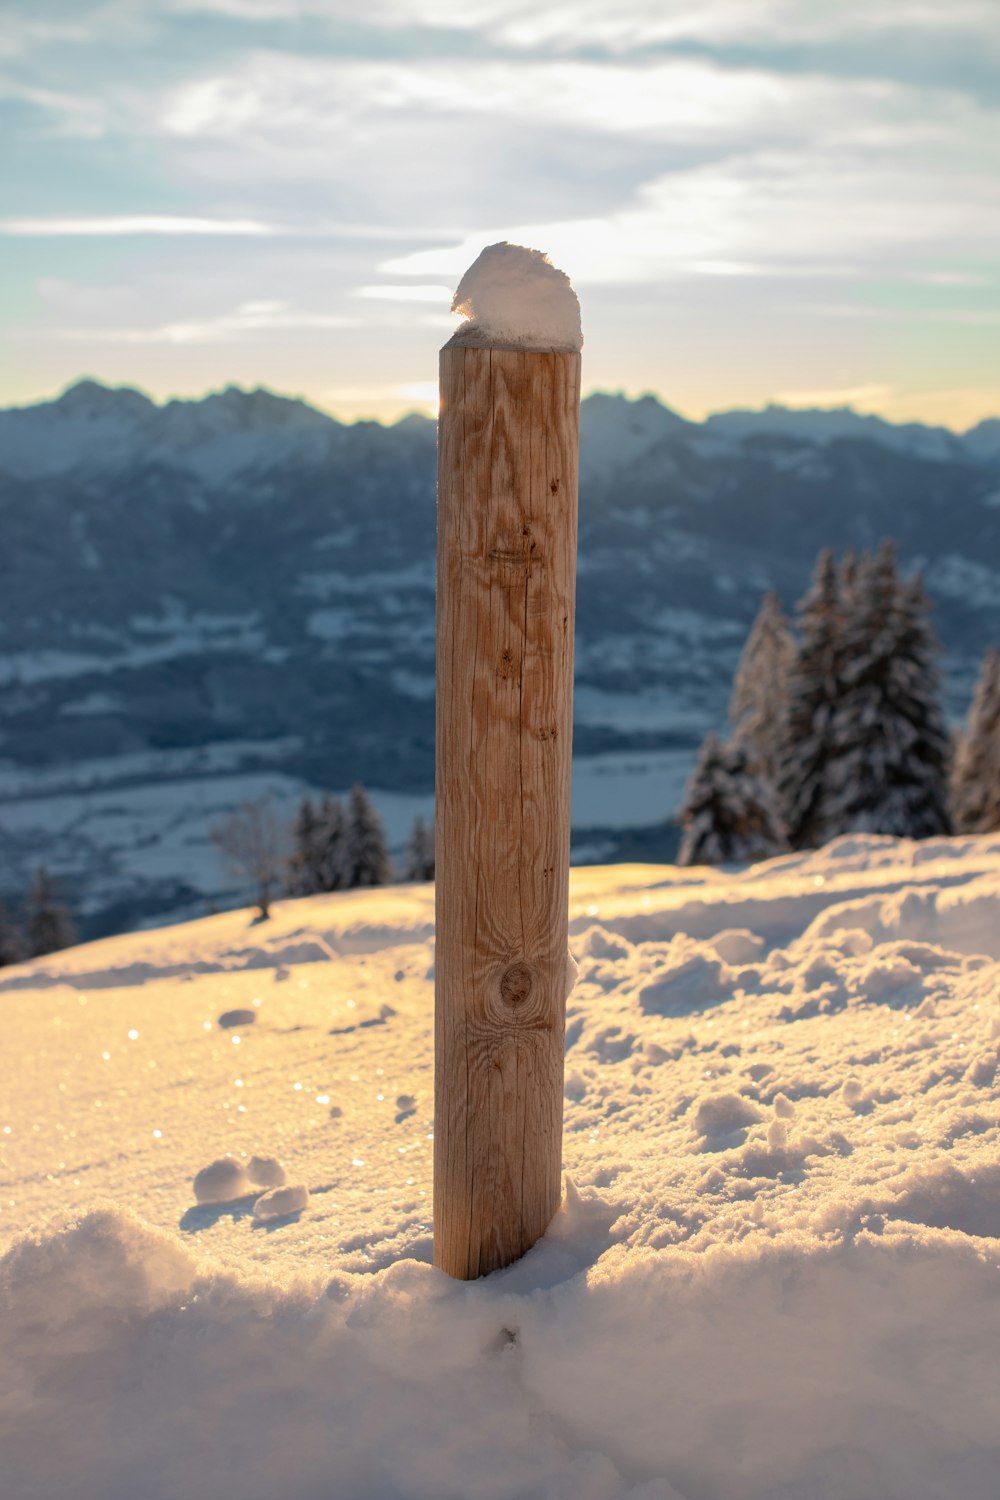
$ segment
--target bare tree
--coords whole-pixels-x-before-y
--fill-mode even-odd
[[[46,868],[40,867],[27,894],[25,902],[24,925],[29,956],[36,957],[70,947],[77,941],[75,928],[69,912],[58,900],[56,882]]]
[[[280,887],[285,866],[286,829],[277,816],[273,800],[269,795],[245,801],[211,828],[209,835],[233,874],[253,887],[260,920],[268,918],[273,893]]]

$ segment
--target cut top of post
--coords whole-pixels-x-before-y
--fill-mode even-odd
[[[485,248],[461,279],[452,301],[452,311],[467,318],[449,342],[449,347],[485,347],[553,352],[579,352],[583,342],[578,298],[567,275],[555,267],[543,252],[503,241]]]

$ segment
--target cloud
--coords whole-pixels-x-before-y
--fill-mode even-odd
[[[747,127],[790,133],[830,116],[843,95],[815,79],[807,87],[757,71],[727,72],[701,60],[671,59],[640,67],[605,63],[498,59],[466,61],[459,69],[449,60],[424,60],[418,63],[300,57],[270,52],[250,55],[237,69],[184,84],[168,96],[159,118],[167,135],[247,139],[248,133],[275,144],[290,136],[305,145],[323,136],[362,138],[366,121],[411,115],[441,119],[484,116],[497,123],[507,118],[612,135],[704,141],[738,140]],[[874,94],[868,109],[881,105],[883,94]]]
[[[839,388],[803,391],[795,390],[778,392],[774,398],[777,403],[791,407],[812,409],[819,408],[838,408],[849,406],[861,410],[881,408],[893,393],[893,388],[887,384],[870,383]]]
[[[924,260],[956,257],[990,259],[1000,238],[1000,202],[990,190],[991,176],[955,178],[943,165],[934,170],[899,156],[863,164],[847,152],[827,158],[809,153],[771,152],[661,177],[644,185],[630,205],[603,218],[488,226],[460,241],[386,260],[380,269],[388,276],[443,277],[455,282],[485,245],[503,238],[540,249],[580,284],[660,283],[675,277],[714,275],[857,276],[879,272],[894,278]]]
[[[108,112],[101,102],[83,95],[69,93],[42,86],[0,78],[0,98],[28,105],[43,112],[51,118],[50,134],[93,140],[102,137],[108,128]]]
[[[144,235],[214,235],[265,236],[286,232],[277,226],[257,220],[241,219],[229,220],[182,216],[137,214],[77,217],[27,218],[0,218],[0,234],[19,237],[58,237]]]
[[[299,311],[280,301],[251,301],[239,305],[233,312],[205,319],[178,321],[142,328],[69,328],[52,330],[49,336],[70,341],[140,345],[151,344],[181,345],[230,342],[249,334],[310,330],[340,329],[357,326],[360,320],[340,315]]]
[[[753,0],[707,0],[695,7],[687,0],[630,0],[626,6],[603,0],[563,0],[544,6],[527,6],[520,0],[447,0],[368,0],[364,10],[364,24],[389,30],[416,27],[436,31],[475,33],[497,44],[527,50],[547,48],[557,52],[601,48],[619,52],[679,41],[829,43],[845,37],[870,38],[892,31],[902,36],[984,35],[996,21],[993,0],[855,0]],[[253,21],[276,20],[292,21],[315,17],[331,22],[357,22],[357,7],[349,0],[169,0],[173,11],[213,13]]]
[[[357,289],[357,295],[367,299],[403,302],[430,302],[449,306],[453,290],[442,284],[424,284],[402,285],[383,284],[363,286]]]

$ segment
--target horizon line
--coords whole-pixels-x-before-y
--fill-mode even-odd
[[[395,416],[359,413],[349,416],[340,415],[335,407],[301,393],[291,393],[261,384],[246,386],[233,381],[219,387],[206,388],[199,394],[171,394],[158,398],[142,387],[128,382],[113,384],[87,373],[66,382],[54,395],[44,395],[0,407],[0,411],[25,411],[41,406],[55,404],[80,386],[92,385],[109,392],[137,394],[159,410],[173,403],[193,405],[233,390],[243,395],[266,394],[281,400],[296,402],[346,427],[370,423],[384,427],[394,427],[414,416],[435,423],[432,398],[413,398],[413,405]],[[929,422],[916,418],[894,419],[875,409],[860,409],[849,401],[789,404],[778,397],[769,398],[761,405],[738,405],[710,410],[701,418],[690,417],[666,400],[660,392],[649,388],[632,397],[624,388],[612,389],[596,386],[586,390],[580,401],[602,396],[635,404],[650,400],[688,425],[703,426],[714,417],[741,414],[763,416],[769,411],[803,415],[849,415],[861,420],[873,420],[893,428],[921,427],[929,431],[941,431],[960,439],[987,422],[1000,421],[1000,413],[983,417],[962,429],[940,422]],[[385,396],[397,404],[408,399],[405,395],[394,395],[390,387]]]

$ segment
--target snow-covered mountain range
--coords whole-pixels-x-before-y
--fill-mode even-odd
[[[306,785],[344,790],[359,777],[372,789],[398,846],[414,811],[429,812],[433,775],[435,429],[427,418],[344,425],[298,400],[232,388],[199,401],[152,402],[139,392],[83,381],[52,402],[0,412],[0,858],[0,893],[15,896],[41,858],[63,873],[93,932],[116,929],[154,911],[197,910],[226,884],[206,841],[207,823],[226,806],[267,785],[290,805]],[[789,606],[802,593],[819,547],[871,547],[886,533],[897,537],[904,566],[923,566],[949,656],[950,709],[961,712],[979,655],[1000,633],[1000,420],[986,421],[964,435],[839,411],[730,412],[691,424],[653,399],[594,394],[583,403],[577,639],[574,842],[577,857],[665,857],[675,845],[669,820],[700,734],[723,721],[733,665],[763,591],[774,585]]]

